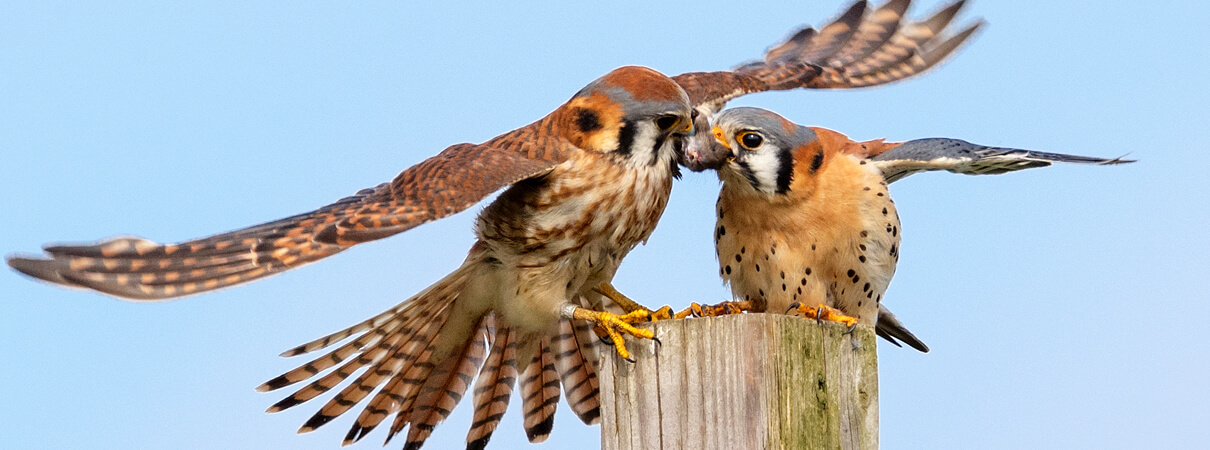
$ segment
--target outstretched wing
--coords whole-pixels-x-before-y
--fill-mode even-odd
[[[1135,161],[1118,158],[1111,159],[984,146],[956,139],[931,138],[910,141],[899,144],[885,144],[881,153],[870,155],[874,165],[881,169],[888,183],[896,181],[917,172],[933,170],[943,170],[970,175],[997,174],[1037,167],[1044,167],[1056,163],[1067,163],[1107,165],[1130,163]]]
[[[980,20],[956,33],[947,33],[947,27],[966,0],[958,0],[925,20],[902,25],[902,20],[911,0],[891,0],[868,14],[867,2],[863,0],[855,3],[834,21],[818,30],[806,27],[794,33],[784,42],[768,49],[763,60],[745,64],[732,71],[688,73],[673,77],[686,91],[694,105],[712,114],[722,109],[726,102],[736,97],[757,92],[801,88],[824,89],[856,88],[886,84],[924,72],[948,57],[984,23]]]
[[[403,171],[391,182],[368,189],[311,212],[215,236],[167,245],[135,237],[118,237],[87,245],[51,245],[44,248],[47,256],[9,255],[6,262],[13,268],[32,277],[62,285],[89,289],[119,297],[137,300],[165,299],[208,291],[260,279],[337,253],[356,244],[383,238],[466,209],[497,190],[518,181],[546,173],[566,157],[558,145],[527,145],[527,141],[504,135],[483,145],[463,144],[451,146],[439,154]]]

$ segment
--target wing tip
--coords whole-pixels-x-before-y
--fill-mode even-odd
[[[935,31],[939,31],[947,26],[965,5],[966,0],[957,0],[939,10],[921,23],[931,28],[936,27]]]
[[[18,272],[30,277],[47,282],[59,285],[72,285],[69,281],[63,277],[60,270],[63,264],[59,261],[37,255],[17,253],[5,255],[5,261],[9,267]]]

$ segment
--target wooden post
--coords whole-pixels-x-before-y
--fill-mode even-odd
[[[649,324],[662,344],[657,348],[654,342],[629,340],[635,363],[626,362],[612,352],[601,357],[602,446],[603,450],[648,449],[878,449],[878,389],[875,334],[870,327],[860,326],[849,335],[843,325],[774,314],[745,314],[711,318],[665,321]]]

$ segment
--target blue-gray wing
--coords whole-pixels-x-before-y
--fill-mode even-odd
[[[896,181],[914,173],[933,170],[942,170],[971,175],[997,174],[1061,163],[1109,165],[1135,162],[1119,158],[1111,159],[1016,149],[984,146],[956,139],[930,138],[905,142],[871,158],[875,166],[881,169],[888,183]]]

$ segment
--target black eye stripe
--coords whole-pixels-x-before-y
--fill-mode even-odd
[[[744,176],[747,178],[754,189],[760,190],[760,183],[755,174],[749,165],[746,161],[737,161],[738,166],[739,165]]]
[[[788,150],[783,150],[778,153],[779,162],[777,184],[777,192],[781,194],[787,193],[790,189],[790,185],[793,178],[793,154]]]
[[[624,155],[631,153],[634,139],[635,129],[632,122],[626,121],[619,131],[617,152]]]

